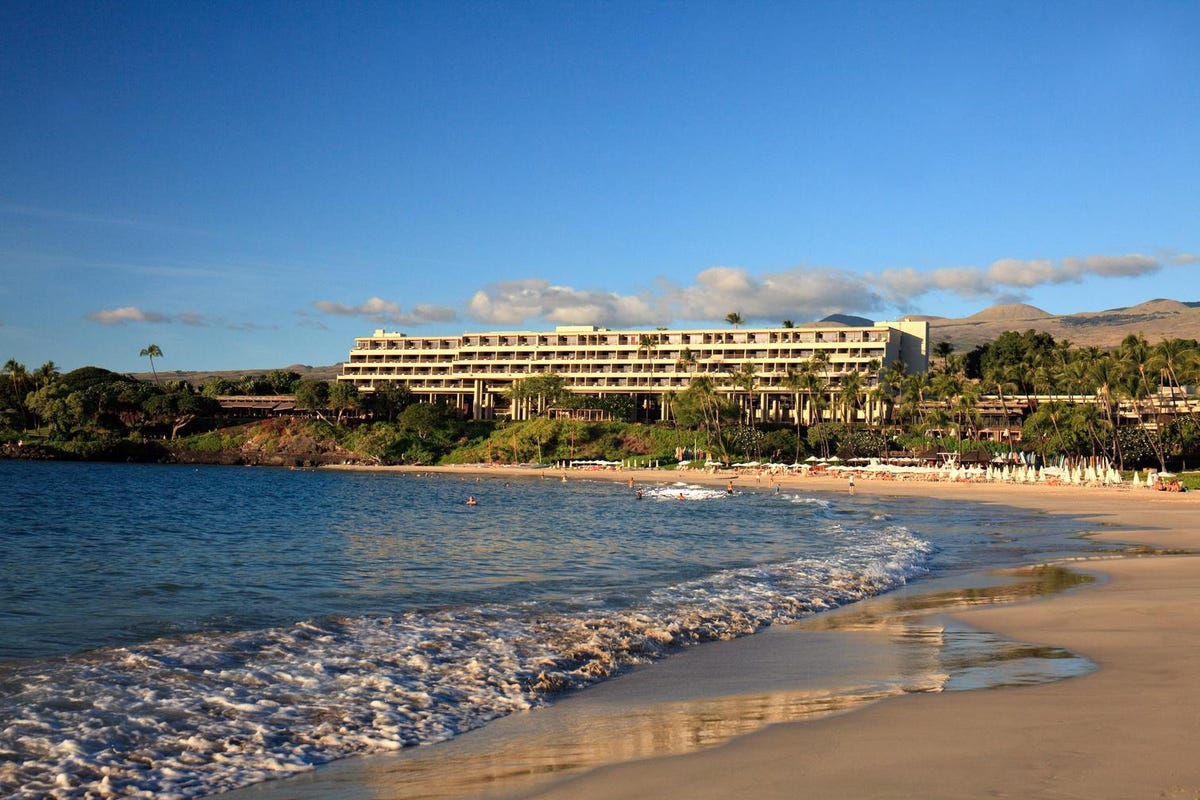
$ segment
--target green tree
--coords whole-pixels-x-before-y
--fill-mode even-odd
[[[839,387],[840,403],[843,410],[843,420],[848,430],[853,430],[854,428],[863,390],[862,378],[858,372],[849,372],[841,376]]]
[[[280,394],[284,395],[293,393],[295,385],[300,379],[300,375],[293,371],[277,369],[266,375],[264,380],[274,394]]]
[[[301,380],[296,385],[296,408],[311,411],[317,415],[323,421],[325,418],[322,412],[329,408],[329,384],[323,381]]]
[[[173,441],[185,427],[199,418],[214,416],[220,409],[218,402],[212,398],[199,394],[177,392],[155,393],[147,399],[143,406],[147,416],[152,423],[160,423],[170,427],[170,437]]]
[[[725,321],[736,328],[745,322],[743,316],[738,312],[731,312],[725,316]]]
[[[158,378],[154,363],[154,358],[163,358],[163,352],[157,344],[151,343],[140,351],[139,355],[143,357],[148,357],[156,385],[158,382]]]
[[[347,412],[357,410],[360,406],[360,397],[357,387],[346,381],[335,381],[329,386],[328,397],[329,408],[336,412],[336,423],[341,425]]]
[[[753,362],[748,361],[742,363],[739,368],[729,375],[729,380],[732,385],[742,390],[746,395],[746,411],[745,415],[748,419],[749,427],[753,430],[755,426],[755,416],[754,397],[757,384],[756,367]]]
[[[201,392],[205,397],[215,398],[221,396],[226,396],[234,394],[236,387],[234,383],[223,377],[217,376],[212,376],[202,385]]]
[[[806,388],[806,379],[809,371],[806,364],[799,369],[791,367],[788,368],[782,381],[783,386],[793,393],[793,404],[792,413],[795,426],[796,450],[794,456],[794,461],[799,461],[801,453],[801,401],[802,395]]]
[[[372,391],[364,394],[362,401],[363,405],[375,418],[385,420],[390,423],[395,421],[396,416],[416,400],[410,389],[404,384],[389,381],[379,386]]]
[[[949,362],[950,356],[954,352],[955,348],[952,343],[945,341],[938,341],[934,347],[934,353],[942,362],[943,369],[947,367]]]
[[[31,420],[25,397],[34,386],[26,366],[15,359],[9,359],[2,368],[7,378],[3,384],[3,390],[0,394],[0,408],[3,412],[9,426],[27,428]]]

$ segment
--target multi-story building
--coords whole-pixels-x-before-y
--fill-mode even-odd
[[[805,367],[817,370],[831,393],[846,374],[858,373],[865,387],[877,381],[879,370],[902,360],[910,372],[928,370],[928,321],[907,319],[858,327],[824,323],[785,328],[614,330],[589,326],[561,326],[552,331],[469,332],[458,336],[415,336],[378,330],[373,335],[357,338],[339,378],[368,393],[389,384],[402,384],[423,402],[446,402],[478,420],[506,413],[520,419],[529,409],[509,403],[513,383],[548,373],[562,377],[565,388],[572,393],[595,396],[619,394],[633,397],[644,418],[670,418],[670,398],[699,376],[711,377],[717,391],[734,395],[743,392],[727,378],[753,364],[754,414],[762,420],[791,421],[797,391],[785,383],[787,375]]]

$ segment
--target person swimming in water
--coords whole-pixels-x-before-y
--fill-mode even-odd
[[[473,496],[469,496],[466,501],[466,505],[473,506],[477,505],[477,499]]]

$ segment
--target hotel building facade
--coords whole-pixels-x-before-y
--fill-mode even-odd
[[[551,373],[562,378],[567,392],[598,397],[617,394],[633,397],[642,418],[670,419],[670,397],[686,389],[693,377],[709,376],[717,391],[734,397],[745,392],[728,379],[746,364],[753,364],[756,420],[791,423],[796,392],[785,384],[786,375],[806,365],[815,365],[833,393],[843,375],[858,373],[865,387],[876,383],[879,371],[902,359],[910,373],[929,369],[929,322],[906,319],[860,327],[821,323],[793,327],[666,330],[613,330],[590,326],[559,326],[555,330],[466,333],[455,336],[412,336],[377,329],[372,336],[358,337],[337,380],[351,383],[364,393],[390,385],[403,385],[421,402],[443,402],[478,420],[504,415],[520,419],[530,414],[528,405],[511,406],[507,395],[515,382]]]

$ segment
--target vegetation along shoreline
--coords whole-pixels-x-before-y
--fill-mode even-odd
[[[511,408],[499,408],[494,419],[472,419],[448,404],[421,402],[402,384],[363,392],[347,381],[310,379],[291,369],[241,376],[165,377],[156,371],[149,381],[90,366],[61,374],[52,361],[33,371],[11,358],[0,373],[0,457],[304,467],[332,464],[412,465],[553,463],[587,459],[637,461],[665,466],[750,462],[791,463],[820,458],[874,458],[904,453],[929,459],[954,454],[965,461],[1017,454],[1046,461],[1056,458],[1100,458],[1125,471],[1145,469],[1180,472],[1200,461],[1200,341],[1168,338],[1154,344],[1132,333],[1115,348],[1077,347],[1032,329],[1008,332],[963,354],[942,341],[933,347],[928,370],[909,373],[902,360],[853,380],[834,380],[822,372],[819,358],[797,370],[790,387],[797,400],[791,412],[767,420],[755,398],[762,391],[746,364],[732,365],[727,376],[696,375],[670,401],[665,417],[647,421],[619,394],[568,392],[555,374],[545,373],[514,381],[507,394]],[[163,360],[162,350],[152,346],[142,352]]]

